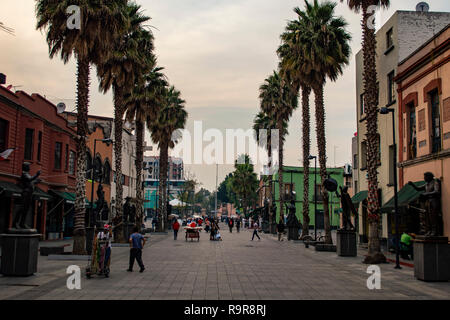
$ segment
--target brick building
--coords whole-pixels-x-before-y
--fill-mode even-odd
[[[21,189],[17,185],[22,172],[22,162],[30,162],[32,175],[41,170],[40,182],[36,184],[34,195],[32,221],[27,221],[46,239],[51,239],[71,236],[73,229],[73,212],[74,200],[71,196],[75,193],[76,133],[69,125],[67,121],[62,115],[58,114],[56,106],[40,95],[36,94],[29,95],[22,91],[13,92],[0,85],[0,152],[13,148],[14,150],[6,160],[0,161],[0,232],[5,232],[12,224],[15,213],[20,209],[21,201]]]

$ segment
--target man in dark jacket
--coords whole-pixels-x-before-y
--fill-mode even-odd
[[[229,225],[230,233],[232,233],[232,229],[234,225],[234,222],[232,218],[230,218],[229,221]]]

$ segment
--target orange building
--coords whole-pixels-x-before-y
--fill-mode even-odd
[[[425,172],[432,172],[436,178],[441,179],[442,187],[443,232],[445,236],[450,236],[450,62],[450,24],[439,33],[429,40],[407,58],[399,64],[397,77],[395,79],[398,85],[398,95],[400,103],[399,122],[399,189],[404,186],[410,181],[416,182],[423,181]]]

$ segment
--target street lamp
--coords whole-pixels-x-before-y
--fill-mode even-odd
[[[387,115],[385,114],[392,113],[392,119],[393,141],[393,155],[394,177],[394,196],[395,218],[395,222],[396,244],[396,264],[395,269],[401,269],[399,261],[399,244],[400,240],[399,233],[398,208],[398,197],[397,166],[397,148],[395,130],[395,109],[392,109],[384,107],[380,109],[380,114]]]
[[[314,159],[315,163],[315,167],[314,176],[315,180],[314,191],[314,220],[315,218],[314,227],[315,237],[315,241],[317,241],[317,221],[316,217],[317,211],[317,156],[315,156],[309,155],[308,160],[310,160]]]

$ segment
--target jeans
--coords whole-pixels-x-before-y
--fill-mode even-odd
[[[174,240],[178,240],[177,239],[178,230],[174,230]]]
[[[138,264],[141,269],[144,269],[144,265],[142,261],[142,249],[136,248],[131,248],[130,251],[129,270],[131,270],[133,269],[135,258]]]
[[[260,241],[260,237],[259,237],[257,229],[254,229],[252,237],[252,241],[254,238],[256,234],[256,238],[257,236]]]

